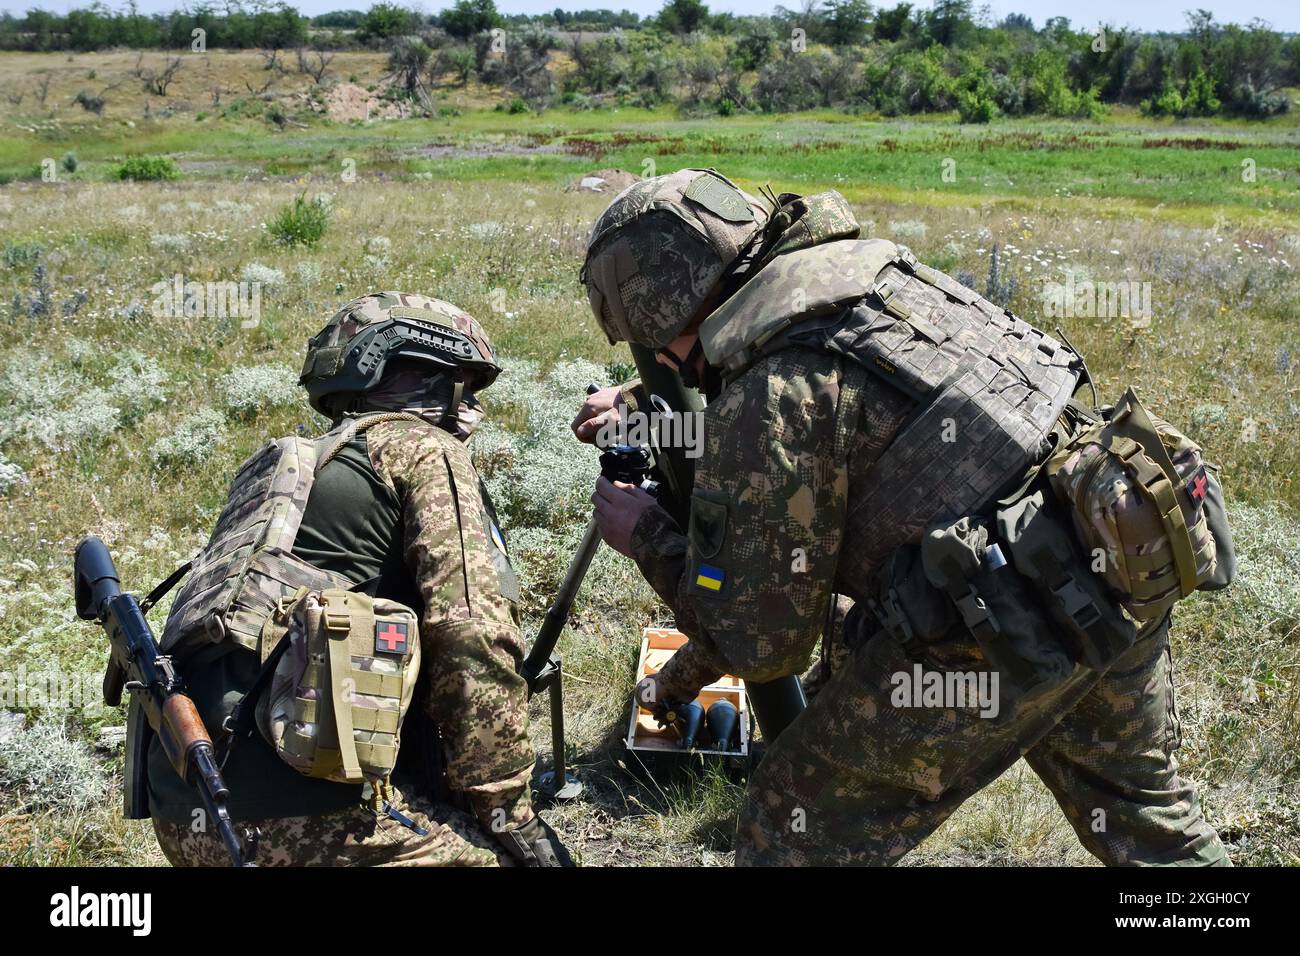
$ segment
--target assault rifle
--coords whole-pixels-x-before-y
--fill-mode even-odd
[[[169,761],[180,777],[197,788],[206,810],[208,821],[214,825],[236,867],[255,866],[257,831],[237,836],[226,805],[230,794],[219,768],[212,741],[171,657],[161,654],[139,601],[121,590],[118,575],[107,547],[98,537],[88,536],[77,545],[74,558],[75,608],[80,619],[100,623],[109,637],[110,655],[102,690],[108,706],[118,706],[124,689],[130,691],[124,795],[124,816],[130,820],[150,817],[144,771],[151,736],[156,733]]]

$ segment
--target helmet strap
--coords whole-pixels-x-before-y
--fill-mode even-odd
[[[696,371],[697,360],[703,353],[703,341],[698,337],[685,359],[681,359],[668,347],[661,348],[658,353],[668,359],[677,372],[683,384],[689,388],[700,389],[702,382]],[[708,366],[706,361],[706,371]]]
[[[459,408],[464,392],[464,386],[463,375],[457,374],[453,381],[453,390],[451,398],[443,415],[442,424],[447,425],[454,425],[459,415]]]

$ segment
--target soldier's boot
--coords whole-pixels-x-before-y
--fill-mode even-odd
[[[522,826],[509,829],[497,835],[497,839],[517,862],[529,867],[571,867],[575,865],[556,833],[539,815],[535,816]]]

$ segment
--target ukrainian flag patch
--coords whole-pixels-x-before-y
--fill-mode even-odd
[[[725,572],[717,567],[701,564],[696,579],[696,585],[705,589],[716,592],[720,591],[725,580]]]

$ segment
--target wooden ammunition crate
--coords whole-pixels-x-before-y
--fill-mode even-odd
[[[641,754],[699,754],[748,759],[753,728],[743,680],[727,674],[718,681],[703,688],[697,698],[706,711],[711,704],[720,699],[729,699],[738,709],[738,749],[724,751],[701,745],[688,752],[681,748],[676,732],[670,727],[660,728],[652,713],[638,703],[634,704],[625,741],[628,749]],[[637,671],[637,681],[656,673],[689,638],[677,630],[666,628],[646,628],[643,633]]]

